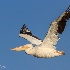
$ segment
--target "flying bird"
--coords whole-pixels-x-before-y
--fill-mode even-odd
[[[27,28],[25,24],[23,25],[20,31],[20,32],[19,36],[31,42],[31,44],[28,44],[18,47],[10,49],[16,51],[21,51],[25,50],[26,53],[30,55],[32,55],[39,58],[51,58],[56,56],[65,55],[64,51],[59,51],[56,49],[56,45],[58,41],[60,38],[58,35],[63,33],[64,30],[66,25],[67,20],[69,20],[70,16],[70,4],[69,7],[63,12],[61,16],[60,16],[55,20],[51,23],[50,27],[44,39],[45,40],[42,40],[32,34],[32,32]]]

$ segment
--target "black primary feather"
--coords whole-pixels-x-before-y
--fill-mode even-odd
[[[32,34],[32,32],[27,28],[25,24],[24,24],[21,29],[20,32],[20,34],[26,34],[31,36],[39,40],[42,40]]]
[[[58,24],[58,33],[61,34],[63,33],[61,32],[63,32],[66,25],[67,20],[70,18],[70,4],[69,6],[65,12],[56,20]]]

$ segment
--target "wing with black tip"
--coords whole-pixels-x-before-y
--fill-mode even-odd
[[[21,29],[20,32],[19,36],[29,41],[33,44],[40,45],[42,42],[42,40],[41,40],[37,37],[33,35],[31,31],[27,28],[25,24],[24,24]]]
[[[64,31],[66,24],[67,20],[69,20],[70,16],[70,4],[69,6],[65,12],[60,16],[59,15],[58,19],[54,20],[51,24],[47,34],[46,35],[45,39],[43,41],[42,45],[46,45],[44,46],[49,47],[51,48],[55,45],[56,45],[58,40],[60,39],[58,35],[58,34],[62,34],[63,30]]]

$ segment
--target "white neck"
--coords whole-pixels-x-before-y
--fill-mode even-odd
[[[24,51],[28,54],[29,54],[33,55],[34,53],[34,49],[32,48],[30,48]]]

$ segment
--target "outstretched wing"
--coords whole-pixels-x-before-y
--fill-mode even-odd
[[[44,40],[43,39],[43,43],[40,45],[43,45],[47,47],[53,48],[53,46],[57,44],[57,42],[59,39],[58,33],[61,34],[63,33],[61,32],[63,32],[66,25],[67,20],[70,18],[70,5],[65,12],[60,16],[59,16],[57,20],[54,20],[51,24],[48,32]]]
[[[29,41],[33,44],[40,45],[42,42],[42,40],[41,40],[37,37],[32,34],[31,31],[27,28],[25,24],[24,24],[20,31],[20,32],[19,36]]]

